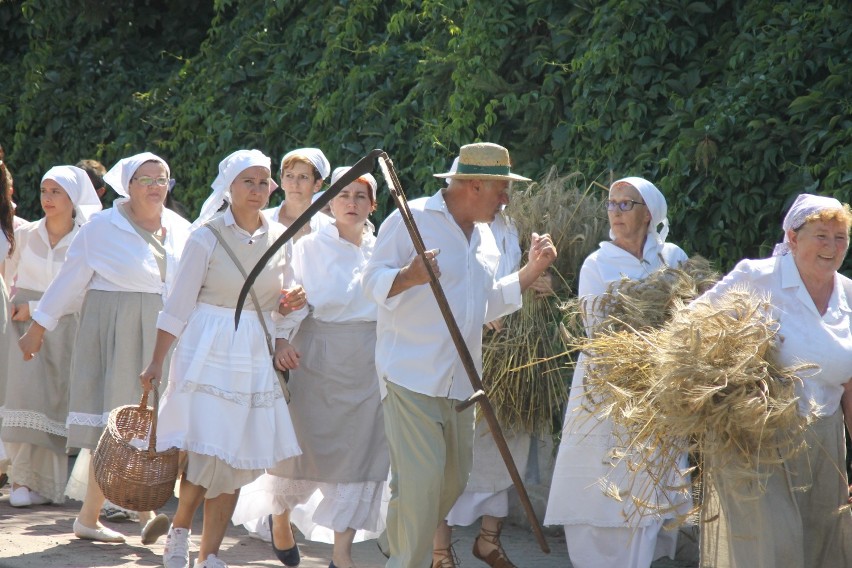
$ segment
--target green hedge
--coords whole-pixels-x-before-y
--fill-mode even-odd
[[[173,1],[9,0],[0,3],[4,82],[0,100],[1,143],[7,148],[22,214],[37,217],[37,183],[49,166],[95,156],[108,166],[122,156],[146,149],[167,158],[178,181],[177,197],[196,210],[208,192],[219,159],[237,147],[257,147],[278,159],[286,150],[305,145],[322,147],[334,165],[350,164],[371,148],[382,147],[394,158],[409,197],[433,192],[438,185],[430,173],[444,170],[461,144],[484,139],[509,146],[518,172],[537,178],[555,164],[563,173],[577,171],[604,184],[621,175],[642,175],[656,182],[669,198],[672,240],[729,268],[739,257],[765,255],[780,236],[780,219],[794,196],[803,191],[831,194],[850,202],[852,109],[848,92],[852,81],[852,14],[845,2],[617,1],[358,0],[323,2],[217,0],[212,6]],[[380,202],[379,220],[391,205]]]

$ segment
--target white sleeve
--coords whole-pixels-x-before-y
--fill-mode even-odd
[[[89,248],[87,227],[84,225],[73,239],[66,253],[65,261],[54,279],[47,288],[38,304],[38,307],[32,315],[32,319],[49,331],[54,329],[62,316],[77,311],[92,279],[94,272],[89,263]]]
[[[404,226],[400,215],[396,210],[380,227],[373,253],[365,268],[362,279],[362,284],[366,295],[379,305],[387,309],[392,310],[399,304],[405,292],[388,299],[388,295],[394,281],[402,268],[412,261],[415,255],[414,246]]]
[[[215,237],[209,230],[196,230],[190,236],[184,248],[173,282],[173,287],[157,320],[157,327],[175,336],[179,337],[197,304],[199,292],[205,280],[212,252],[216,244]]]

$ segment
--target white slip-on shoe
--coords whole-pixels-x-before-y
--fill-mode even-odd
[[[26,486],[21,486],[10,493],[9,502],[12,507],[29,507],[32,503],[30,495],[30,491]]]
[[[87,527],[81,523],[76,518],[73,524],[73,532],[77,538],[96,541],[114,543],[125,543],[125,536],[105,526],[94,528]]]
[[[141,531],[141,540],[142,544],[147,545],[154,544],[158,539],[169,531],[170,526],[170,522],[168,518],[165,514],[158,514],[147,522]]]
[[[30,489],[29,494],[30,501],[32,505],[43,505],[51,503],[51,500],[37,492]]]
[[[163,564],[164,568],[189,568],[189,537],[191,533],[190,529],[169,527],[163,554]]]

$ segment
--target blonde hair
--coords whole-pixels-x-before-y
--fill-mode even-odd
[[[813,221],[821,221],[825,222],[836,221],[844,222],[848,233],[852,227],[852,209],[849,205],[844,203],[841,208],[822,209],[806,217],[802,226]]]

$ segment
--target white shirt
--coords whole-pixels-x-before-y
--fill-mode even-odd
[[[93,215],[88,222],[81,227],[68,248],[65,261],[56,277],[46,290],[32,318],[48,330],[54,329],[60,317],[73,311],[72,306],[89,290],[117,291],[155,293],[167,296],[172,284],[180,256],[189,234],[189,222],[165,207],[160,221],[166,232],[164,243],[167,264],[166,281],[162,282],[156,259],[149,244],[135,231],[128,221],[117,209],[129,200],[125,198],[114,202],[113,207]]]
[[[587,330],[601,321],[604,314],[595,313],[594,306],[595,299],[605,293],[610,284],[624,278],[635,280],[643,280],[653,272],[665,266],[676,267],[688,258],[685,252],[676,245],[666,242],[661,246],[653,238],[648,238],[645,243],[641,260],[625,250],[608,241],[599,243],[599,248],[587,257],[582,266],[579,277],[578,296]]]
[[[501,254],[496,276],[498,279],[508,275],[518,270],[522,256],[519,241],[519,237],[517,228],[514,222],[503,213],[499,213],[489,226],[499,249]]]
[[[5,273],[5,280],[17,288],[40,292],[44,292],[60,270],[70,243],[79,230],[79,226],[75,224],[70,232],[66,235],[51,249],[44,218],[40,220],[23,224],[15,229],[15,249],[10,257],[6,260]],[[78,312],[82,303],[82,295],[70,306],[71,312]],[[29,301],[30,314],[36,310],[39,301]]]
[[[176,276],[176,283],[157,318],[157,327],[179,338],[198,302],[199,293],[206,279],[211,256],[218,243],[214,234],[203,225],[193,230],[186,244]],[[239,241],[250,244],[269,232],[269,221],[261,214],[261,225],[252,235],[237,225],[231,209],[229,207],[222,215],[226,230],[233,231]],[[275,325],[275,337],[289,337],[297,322],[286,320],[274,311],[272,318]],[[238,297],[237,290],[216,304],[224,307],[235,308]],[[292,283],[292,273],[289,268],[285,268],[284,283],[287,288]],[[251,311],[256,310],[249,296],[243,309]],[[252,266],[245,266],[246,271],[251,271]],[[290,247],[289,242],[284,247]]]
[[[745,259],[702,297],[713,299],[737,284],[746,284],[758,293],[770,293],[771,317],[779,323],[779,341],[777,345],[777,362],[784,366],[812,363],[818,365],[819,369],[804,370],[799,374],[803,385],[797,385],[797,393],[800,397],[799,408],[803,414],[811,410],[810,403],[815,403],[817,416],[830,416],[838,409],[843,391],[843,386],[852,376],[852,311],[847,293],[852,292],[852,281],[836,273],[833,291],[825,315],[820,315],[802,280],[792,255],[786,255],[756,260]]]
[[[328,322],[377,321],[377,305],[365,297],[361,277],[374,248],[376,240],[375,236],[365,232],[360,247],[340,237],[336,224],[326,224],[317,231],[302,238],[294,245],[293,268],[296,279],[306,290],[307,299],[315,319]]]
[[[365,291],[378,303],[376,365],[380,377],[417,393],[461,400],[468,398],[473,392],[470,382],[429,285],[417,285],[391,298],[387,297],[396,276],[415,256],[416,252],[399,213],[395,211],[381,226],[373,255],[366,267],[363,278]],[[500,254],[488,225],[476,223],[469,241],[448,210],[442,191],[430,197],[413,200],[409,205],[427,249],[441,249],[437,258],[441,273],[440,281],[457,324],[480,375],[482,367],[482,325],[517,309],[522,301],[517,272],[495,281]]]
[[[333,223],[333,219],[324,213],[318,212],[309,221],[311,232],[317,232],[321,227],[329,225]],[[262,215],[266,217],[269,221],[282,224],[279,217],[281,208],[285,204],[283,202],[275,207],[262,210]],[[290,227],[284,225],[285,229]]]

